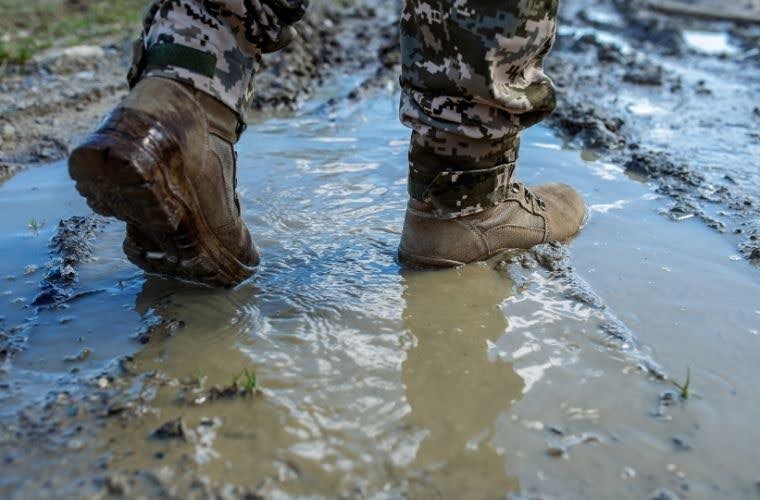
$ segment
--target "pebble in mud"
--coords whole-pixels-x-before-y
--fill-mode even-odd
[[[679,496],[670,490],[662,488],[655,491],[649,495],[649,500],[679,500]]]
[[[184,422],[180,417],[178,419],[167,422],[155,430],[151,435],[151,437],[161,440],[175,439],[186,440],[187,432]]]
[[[70,363],[74,363],[83,362],[87,360],[92,355],[92,350],[88,348],[84,348],[75,355],[67,356],[64,359],[65,362]]]
[[[676,435],[671,438],[671,442],[676,450],[680,452],[687,452],[692,450],[692,446],[687,437],[680,435]]]

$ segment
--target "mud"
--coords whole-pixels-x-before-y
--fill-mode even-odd
[[[643,133],[654,125],[635,112],[663,105],[649,91],[673,95],[672,53],[691,54],[669,27],[681,19],[634,25],[632,34],[652,29],[658,44],[623,38],[642,58],[605,34],[627,17],[606,3],[596,7],[568,2],[563,15],[567,27],[596,31],[563,33],[550,64],[563,89],[554,124],[564,133],[561,140],[543,126],[526,133],[520,175],[528,183],[557,179],[577,186],[589,200],[592,220],[575,242],[508,254],[488,263],[440,273],[417,273],[401,270],[393,258],[404,207],[405,152],[409,133],[396,122],[397,43],[387,13],[359,14],[343,28],[375,22],[379,37],[368,41],[371,63],[333,61],[336,76],[349,66],[357,71],[309,89],[296,87],[266,94],[240,146],[240,187],[246,215],[265,260],[254,282],[229,292],[207,290],[143,275],[124,260],[120,248],[124,227],[95,218],[76,194],[62,163],[22,172],[1,186],[0,248],[4,252],[0,363],[0,496],[10,498],[63,496],[193,498],[366,497],[390,498],[487,497],[496,491],[516,497],[624,498],[747,497],[756,494],[756,405],[758,288],[755,270],[733,254],[733,228],[752,216],[742,201],[734,209],[716,181],[727,174],[756,194],[752,170],[709,171],[685,153],[686,140],[660,144]],[[684,400],[672,381],[681,383],[688,365],[697,396]],[[690,219],[724,223],[729,241]],[[751,163],[752,151],[741,134],[728,138],[745,148],[733,152]],[[260,384],[251,392],[240,375],[254,369]],[[37,234],[26,227],[29,217],[63,223],[42,225]],[[713,65],[734,64],[739,56],[708,57]],[[706,80],[692,91],[705,97],[714,83]],[[271,117],[294,105],[299,111],[282,119]],[[676,96],[693,87],[683,78]],[[51,288],[44,305],[32,302]],[[730,109],[732,121],[747,110]],[[753,27],[740,27],[750,39]]]
[[[657,183],[658,191],[675,201],[666,214],[674,219],[699,218],[718,231],[730,233],[745,257],[756,263],[760,254],[760,185],[758,157],[760,142],[755,131],[758,125],[757,103],[760,99],[760,68],[756,43],[760,27],[751,21],[758,7],[750,2],[744,11],[747,16],[737,24],[723,23],[712,18],[668,16],[645,7],[666,2],[567,1],[563,7],[557,44],[547,63],[548,71],[554,78],[559,90],[559,105],[549,121],[565,134],[568,140],[593,149],[612,161],[624,164],[632,177]],[[729,32],[728,45],[713,47],[703,45],[717,39]],[[669,12],[679,12],[673,4],[695,7],[685,2],[669,2]],[[694,32],[704,38],[694,37],[702,46],[689,45],[688,40]],[[716,5],[699,1],[696,7],[704,4],[714,10]],[[694,143],[699,137],[709,143]]]
[[[96,215],[82,217],[76,216],[61,220],[51,241],[50,246],[52,258],[44,267],[45,273],[40,283],[40,292],[31,303],[33,307],[58,307],[67,302],[98,291],[89,291],[74,293],[78,280],[77,266],[84,261],[92,256],[92,248],[91,243],[106,224],[106,220]]]

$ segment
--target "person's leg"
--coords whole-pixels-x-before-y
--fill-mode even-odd
[[[253,81],[262,53],[274,52],[291,42],[296,35],[293,26],[304,14],[310,0],[156,0],[148,9],[144,18],[142,35],[135,45],[135,56],[128,78],[132,86],[143,77],[156,76],[184,82],[214,97],[236,111],[242,116],[253,95]]]
[[[127,221],[127,237],[123,247],[130,260],[147,271],[218,285],[232,286],[249,277],[260,260],[242,218],[236,191],[236,155],[233,147],[244,127],[242,119],[253,92],[252,81],[262,53],[276,50],[294,39],[293,25],[303,14],[309,0],[158,0],[146,12],[143,34],[135,45],[135,58],[128,77],[132,92],[72,154],[69,162],[71,175],[77,182],[77,188],[96,212]]]
[[[548,241],[564,239],[576,233],[584,221],[585,207],[580,196],[567,186],[556,185],[542,186],[530,191],[513,179],[521,130],[544,119],[555,107],[554,87],[543,71],[542,62],[554,41],[558,0],[407,0],[401,23],[402,43],[402,87],[401,118],[403,123],[413,129],[409,154],[409,193],[411,198],[400,249],[401,258],[408,263],[423,265],[455,265],[484,259],[507,248],[526,247]]]

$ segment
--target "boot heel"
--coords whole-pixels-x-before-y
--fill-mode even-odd
[[[72,152],[69,161],[69,174],[76,182],[76,187],[94,211],[105,216],[112,216],[124,221],[137,223],[159,233],[176,231],[188,211],[173,194],[169,173],[172,167],[181,161],[179,149],[174,143],[167,145],[168,137],[146,123],[144,127],[134,126],[144,121],[131,116],[126,121],[118,110],[103,125]],[[154,152],[162,152],[161,156]]]

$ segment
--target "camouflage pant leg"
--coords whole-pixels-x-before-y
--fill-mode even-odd
[[[262,52],[273,51],[290,41],[295,33],[291,26],[303,16],[309,0],[154,0],[146,12],[142,35],[135,45],[135,57],[129,78],[133,86],[142,76],[158,76],[183,81],[213,96],[243,115],[253,95],[253,76],[258,68]]]
[[[498,204],[504,199],[516,160],[521,130],[542,120],[554,109],[555,98],[553,85],[542,69],[542,60],[551,48],[555,35],[558,0],[407,0],[401,23],[402,49],[402,82],[401,118],[403,123],[413,129],[409,156],[410,164],[409,192],[413,198],[433,205],[439,217],[455,217],[478,212]]]

